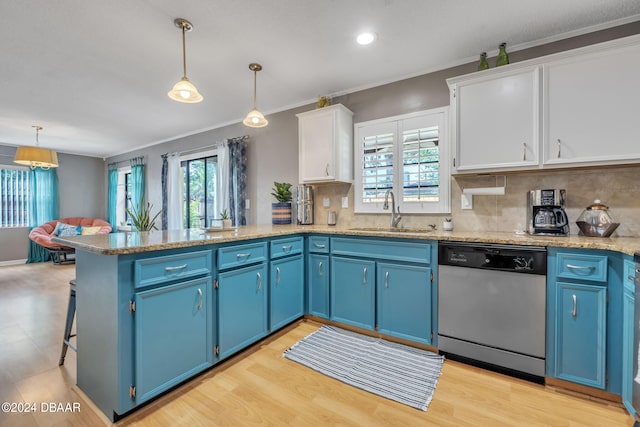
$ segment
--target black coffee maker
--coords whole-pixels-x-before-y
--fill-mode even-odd
[[[569,233],[569,222],[564,208],[566,201],[566,191],[563,189],[540,189],[529,191],[527,195],[527,225],[529,234],[536,235],[544,235],[567,236]]]

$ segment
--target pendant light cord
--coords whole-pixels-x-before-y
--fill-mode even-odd
[[[183,58],[183,77],[186,78],[186,51],[185,36],[186,28],[184,24],[182,24],[182,38]]]
[[[256,109],[256,101],[257,93],[256,89],[257,85],[256,83],[257,77],[257,70],[254,70],[254,103],[253,108]]]

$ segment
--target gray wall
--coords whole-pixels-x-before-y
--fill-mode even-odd
[[[105,180],[104,163],[102,159],[90,157],[58,153],[59,167],[57,171],[59,182],[60,217],[79,216],[106,218]],[[26,259],[28,250],[28,228],[0,228],[0,262]],[[0,164],[13,165],[13,158],[16,147],[0,145]]]

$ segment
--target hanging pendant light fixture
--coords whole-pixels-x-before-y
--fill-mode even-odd
[[[180,18],[176,18],[174,21],[175,25],[182,30],[183,71],[183,77],[173,86],[172,90],[168,92],[168,96],[173,100],[184,103],[197,103],[203,101],[203,96],[198,91],[196,87],[187,79],[186,64],[185,32],[189,32],[193,29],[193,25],[187,20]]]
[[[243,124],[249,127],[259,128],[267,126],[268,122],[263,115],[263,114],[258,111],[256,107],[256,86],[257,72],[262,70],[262,65],[255,63],[249,64],[249,69],[254,72],[254,100],[253,109],[248,113],[246,117],[243,121]]]
[[[45,148],[39,147],[39,131],[43,129],[41,126],[35,125],[31,127],[36,129],[36,147],[26,146],[21,146],[17,148],[14,158],[14,163],[30,167],[32,169],[39,167],[46,170],[46,169],[58,167],[57,152]]]

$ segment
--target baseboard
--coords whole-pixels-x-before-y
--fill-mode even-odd
[[[601,390],[586,386],[555,378],[545,377],[545,383],[546,387],[562,393],[569,394],[585,398],[591,400],[604,402],[605,401],[609,404],[615,404],[615,406],[623,407],[622,403],[621,396],[607,391]]]
[[[0,267],[6,266],[19,265],[26,264],[27,259],[19,259],[17,260],[12,260],[4,261],[0,261]]]

